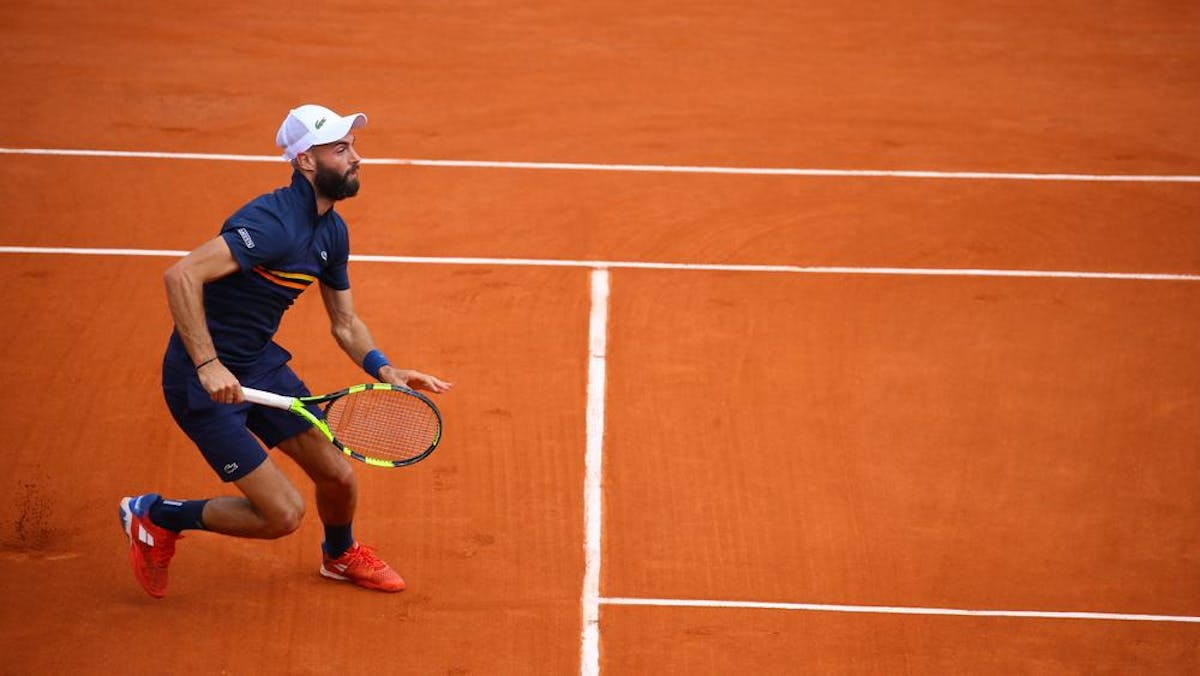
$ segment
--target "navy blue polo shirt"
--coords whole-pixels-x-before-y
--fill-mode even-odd
[[[318,217],[313,187],[301,173],[296,171],[289,186],[255,198],[227,219],[220,232],[241,271],[204,285],[204,304],[209,330],[222,363],[237,373],[256,372],[276,367],[288,361],[290,355],[272,341],[283,315],[301,293],[317,281],[337,290],[350,288],[348,275],[349,239],[345,222],[332,208]],[[176,335],[171,343],[181,343]]]

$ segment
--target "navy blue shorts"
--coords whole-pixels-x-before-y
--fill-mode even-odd
[[[210,466],[224,482],[237,481],[256,468],[268,457],[263,447],[273,448],[283,441],[306,431],[312,425],[292,413],[251,404],[223,404],[214,402],[201,385],[189,358],[181,359],[169,349],[163,364],[163,390],[167,405],[177,424],[197,446]],[[237,374],[243,385],[288,396],[306,396],[310,394],[307,387],[285,363],[254,375]],[[309,410],[319,417],[324,417],[316,407],[310,406]]]

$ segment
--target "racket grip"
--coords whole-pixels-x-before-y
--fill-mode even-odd
[[[242,392],[245,400],[252,403],[279,409],[284,410],[290,410],[293,398],[279,395],[273,393],[255,389],[243,387]]]

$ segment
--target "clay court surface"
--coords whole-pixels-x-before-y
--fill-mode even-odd
[[[1200,7],[1193,2],[929,2],[323,3],[300,11],[288,3],[243,3],[200,10],[190,3],[81,7],[69,2],[0,4],[0,176],[8,199],[0,224],[0,361],[8,468],[0,483],[0,674],[741,674],[1179,674],[1200,672]],[[438,399],[447,422],[444,445],[425,462],[396,471],[363,467],[357,532],[407,578],[409,590],[388,596],[335,584],[318,577],[320,525],[312,505],[299,533],[266,543],[190,531],[179,545],[167,598],[152,600],[134,582],[115,512],[120,496],[153,490],[184,499],[229,493],[170,419],[158,387],[160,357],[171,328],[161,278],[178,254],[213,236],[232,210],[289,179],[271,141],[285,111],[306,101],[367,115],[361,195],[337,206],[352,228],[354,301],[393,360],[454,380],[457,389]],[[315,292],[290,311],[280,337],[314,392],[338,389],[365,377],[332,342]],[[311,499],[299,471],[279,460]]]

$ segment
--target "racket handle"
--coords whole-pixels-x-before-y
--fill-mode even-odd
[[[279,395],[261,390],[243,387],[242,392],[245,400],[252,403],[279,409],[284,410],[290,410],[293,398]]]

